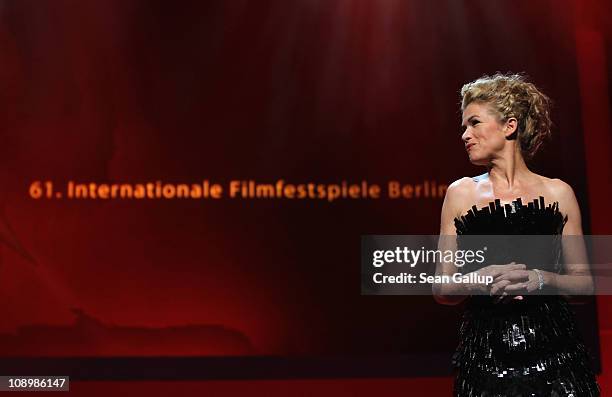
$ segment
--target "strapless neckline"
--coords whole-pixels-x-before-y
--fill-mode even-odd
[[[546,204],[544,196],[537,198],[524,205],[520,196],[510,204],[502,204],[500,199],[496,199],[480,209],[475,205],[464,214],[459,217],[455,217],[454,222],[457,234],[561,234],[568,217],[559,211],[559,201]]]
[[[510,213],[514,213],[520,208],[524,206],[521,197],[517,197],[516,199],[508,203],[502,203],[500,198],[493,201],[489,201],[487,205],[480,207],[480,211],[475,204],[462,215],[455,217],[455,220],[459,221],[467,216],[471,214],[476,215],[478,212],[487,211],[492,214],[497,208],[503,208],[506,216]],[[545,198],[541,195],[536,199],[531,200],[527,205],[527,207],[537,210],[543,210],[546,208],[545,203]],[[554,201],[548,205],[548,208],[553,208],[559,211],[559,201]]]

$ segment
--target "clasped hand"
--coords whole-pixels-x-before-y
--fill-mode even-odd
[[[496,296],[495,303],[503,302],[506,303],[515,299],[520,300],[524,299],[521,293],[529,293],[538,289],[539,283],[537,274],[532,270],[527,270],[525,265],[513,262],[503,265],[490,265],[482,268],[477,271],[481,276],[493,276],[493,283],[484,286],[484,291],[481,287],[481,292],[488,291],[491,296]]]

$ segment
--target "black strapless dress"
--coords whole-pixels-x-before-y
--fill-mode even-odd
[[[463,397],[518,396],[600,396],[600,389],[591,366],[590,356],[575,325],[574,313],[564,297],[556,295],[528,295],[522,300],[513,300],[509,303],[493,303],[493,298],[486,296],[471,296],[467,298],[459,330],[459,344],[453,357],[453,363],[457,371],[454,386],[454,395]],[[557,202],[546,207],[542,196],[525,206],[519,198],[511,204],[501,205],[500,199],[479,210],[475,205],[465,216],[455,220],[458,248],[462,250],[461,235],[561,235],[567,218],[560,213]],[[560,273],[563,265],[558,261],[547,268],[538,267],[542,270]],[[552,257],[559,259],[560,244],[551,250]],[[464,274],[476,269],[463,269]]]

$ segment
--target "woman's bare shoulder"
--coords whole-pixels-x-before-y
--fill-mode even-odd
[[[477,177],[463,177],[456,180],[449,185],[447,191],[445,200],[452,209],[453,215],[460,215],[466,207],[469,208],[472,204],[477,187]]]
[[[550,178],[539,175],[546,189],[550,194],[555,201],[564,202],[575,200],[575,196],[574,192],[572,188],[569,184],[562,180],[558,178]]]
[[[573,189],[568,183],[558,178],[551,178],[540,176],[544,185],[546,194],[548,197],[548,202],[557,202],[562,213],[570,215],[574,218],[580,218],[580,211],[578,202]]]
[[[460,193],[465,193],[469,191],[474,189],[476,185],[475,179],[479,177],[463,177],[454,181],[449,185],[448,189]]]
[[[449,185],[448,189],[451,190],[454,195],[458,196],[462,196],[467,195],[471,196],[476,190],[479,182],[483,179],[484,175],[478,175],[480,176],[468,177],[463,177],[454,181]]]

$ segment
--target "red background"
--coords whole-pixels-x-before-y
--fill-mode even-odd
[[[452,348],[453,310],[422,299],[363,300],[351,285],[351,263],[356,263],[359,235],[369,233],[436,234],[440,200],[357,202],[222,201],[218,202],[101,202],[38,201],[27,198],[28,184],[34,179],[111,181],[229,179],[247,178],[326,182],[363,179],[382,184],[390,178],[416,183],[428,178],[445,182],[478,172],[467,163],[460,140],[457,91],[463,82],[497,70],[526,71],[555,101],[556,138],[534,165],[536,171],[567,180],[574,186],[583,211],[586,232],[610,235],[610,179],[609,70],[610,36],[605,2],[441,2],[298,1],[181,3],[153,2],[24,2],[2,3],[0,33],[3,132],[0,138],[3,223],[1,327],[5,339],[20,326],[36,324],[68,332],[50,344],[49,334],[3,344],[5,355],[134,355],[265,354],[308,355],[398,351],[432,353]],[[272,394],[358,394],[381,389],[388,395],[423,389],[449,395],[451,378],[394,380],[256,381],[73,383],[74,391],[109,393],[115,391],[244,393],[256,389]],[[75,344],[72,331],[101,325],[167,333],[170,327],[201,326],[214,343],[200,343],[202,334],[177,334],[166,343],[138,345],[143,334],[122,338],[95,335]],[[610,335],[609,300],[598,299],[604,396]],[[382,322],[385,314],[400,310],[434,319],[428,328],[415,326],[415,315]],[[75,323],[73,308],[80,308],[88,315]],[[325,269],[329,279],[320,280],[318,267]]]

